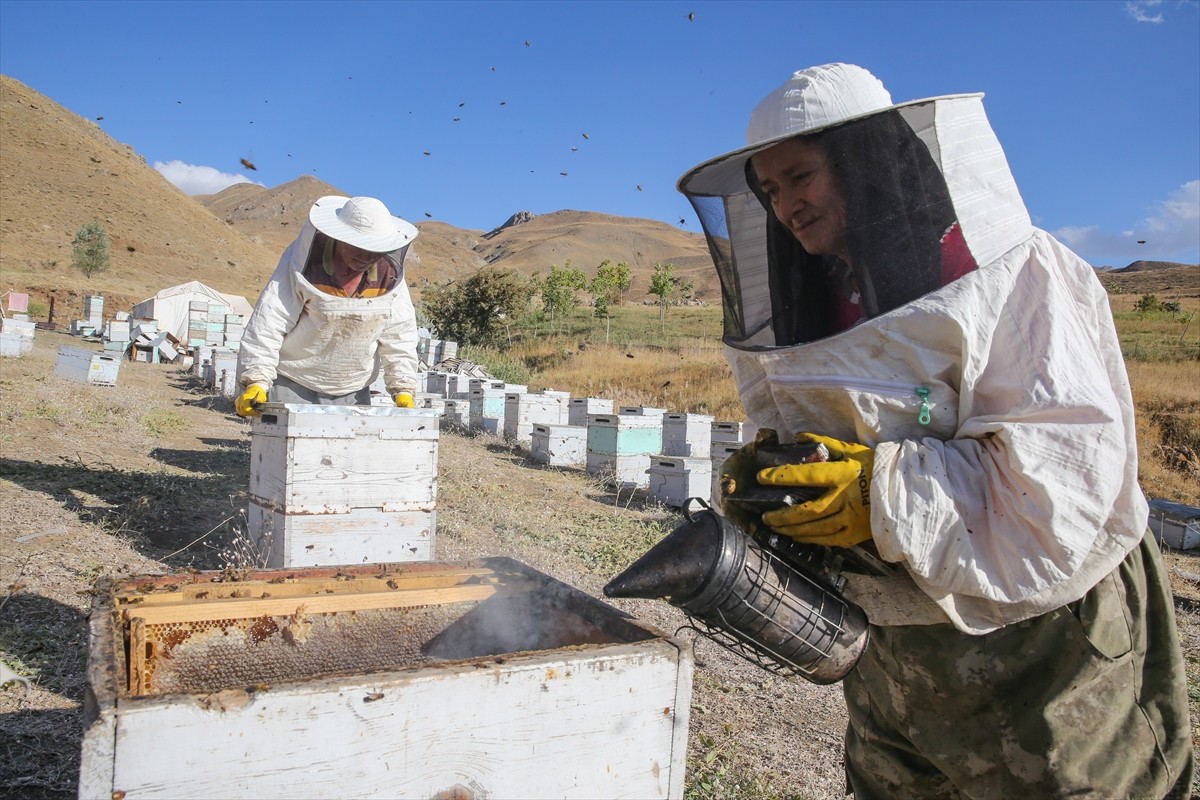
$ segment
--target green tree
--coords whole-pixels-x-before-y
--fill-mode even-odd
[[[651,279],[650,293],[658,297],[658,303],[660,311],[660,328],[665,333],[665,323],[666,309],[676,289],[676,284],[673,272],[675,266],[671,263],[666,264],[656,263],[653,268]]]
[[[593,317],[606,320],[606,344],[609,340],[611,328],[611,306],[619,304],[625,292],[629,289],[631,282],[630,268],[623,261],[614,265],[610,260],[605,260],[599,265],[597,272],[588,285],[588,289],[593,297]]]
[[[521,316],[527,311],[532,296],[529,280],[514,270],[486,268],[465,280],[428,288],[424,291],[422,302],[424,313],[439,336],[466,346],[486,346],[499,344],[511,321]]]
[[[609,306],[619,305],[631,284],[631,272],[629,266],[622,261],[614,265],[610,260],[605,260],[599,265],[595,276],[589,284],[589,291],[596,297],[604,296]]]
[[[1159,299],[1154,294],[1148,294],[1141,297],[1135,306],[1135,310],[1142,314],[1158,311],[1161,307]]]
[[[85,277],[90,277],[95,273],[105,271],[109,268],[109,238],[103,224],[98,221],[92,221],[81,226],[72,243],[72,266],[82,272]]]
[[[552,326],[580,304],[576,291],[586,287],[587,281],[585,274],[579,269],[571,267],[569,258],[563,268],[551,266],[550,273],[541,284],[541,293],[543,309]]]

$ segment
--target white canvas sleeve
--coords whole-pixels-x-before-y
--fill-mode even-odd
[[[292,260],[293,250],[301,245],[298,239],[284,254],[258,300],[245,328],[239,352],[239,383],[244,386],[257,382],[270,386],[275,380],[284,338],[295,326],[304,308],[305,298],[297,280]]]
[[[915,580],[963,629],[980,631],[1055,608],[1071,600],[1092,569],[1110,569],[1115,551],[1126,550],[1140,539],[1146,518],[1135,505],[1145,502],[1136,486],[1136,443],[1128,385],[1103,291],[1086,265],[1047,237],[1039,239],[1018,271],[992,330],[975,332],[978,341],[966,342],[957,435],[948,440],[914,438],[878,444],[872,491],[872,528],[882,556],[905,564]]]
[[[418,361],[416,351],[418,336],[413,303],[406,283],[402,279],[394,290],[395,298],[389,319],[379,338],[378,350],[385,386],[389,394],[393,396],[400,392],[416,393],[416,374]]]

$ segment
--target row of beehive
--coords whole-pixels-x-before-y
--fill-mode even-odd
[[[422,404],[441,413],[443,427],[491,434],[529,445],[533,460],[555,466],[585,466],[589,474],[600,476],[620,488],[640,487],[665,505],[680,507],[690,496],[711,500],[720,464],[752,434],[742,422],[719,422],[709,415],[676,413],[653,407],[622,407],[614,415],[612,401],[596,398],[571,398],[568,393],[549,390],[530,394],[526,387],[493,380],[469,379],[466,392],[460,391],[465,376],[434,372],[426,374]]]

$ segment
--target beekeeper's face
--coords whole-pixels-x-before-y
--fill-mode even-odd
[[[845,203],[834,181],[834,176],[822,147],[802,137],[798,137],[783,142],[753,156],[751,162],[763,192],[768,196],[773,212],[810,254],[835,255],[848,263]]]
[[[337,241],[335,247],[335,258],[344,268],[354,272],[363,272],[386,254],[361,249],[342,241]]]

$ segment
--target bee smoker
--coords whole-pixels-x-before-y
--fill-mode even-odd
[[[684,611],[698,626],[697,630],[738,655],[777,674],[801,677],[819,685],[841,680],[855,665],[867,645],[869,627],[864,611],[839,596],[838,564],[827,548],[803,545],[768,531],[754,538],[696,497],[684,504],[686,521],[606,585],[604,595],[616,598],[662,598]],[[691,504],[698,503],[703,510],[693,515]]]

